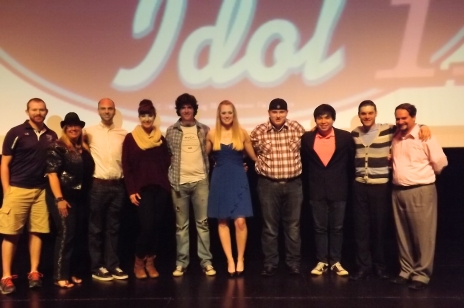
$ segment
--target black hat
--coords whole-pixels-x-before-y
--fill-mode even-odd
[[[287,110],[287,105],[286,101],[280,98],[276,98],[271,101],[269,105],[269,110]]]
[[[81,127],[82,129],[85,125],[85,122],[80,120],[78,115],[77,114],[73,112],[68,112],[70,113],[66,114],[64,119],[60,124],[61,128],[62,128],[66,125],[77,125]]]

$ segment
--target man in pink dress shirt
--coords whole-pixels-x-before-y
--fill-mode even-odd
[[[411,281],[408,288],[416,290],[424,289],[429,282],[433,267],[437,220],[437,195],[435,185],[436,174],[439,174],[448,163],[445,155],[441,147],[433,136],[427,141],[421,141],[418,136],[420,127],[415,122],[417,110],[413,104],[401,104],[395,108],[396,123],[398,130],[392,141],[393,185],[392,198],[395,222],[396,226],[401,268],[399,275],[390,281],[399,284],[405,284]]]

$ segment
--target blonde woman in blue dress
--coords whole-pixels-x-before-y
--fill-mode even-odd
[[[218,233],[228,264],[228,272],[231,277],[242,275],[244,270],[244,255],[247,238],[247,232],[246,217],[253,217],[253,212],[248,181],[245,169],[243,165],[244,152],[255,162],[256,156],[252,147],[249,135],[239,124],[235,107],[230,101],[225,100],[220,103],[217,110],[216,127],[207,134],[206,152],[211,153],[215,162],[211,180],[208,204],[208,217],[218,218]],[[229,224],[230,220],[234,220],[237,251],[237,262],[233,259],[231,238]]]

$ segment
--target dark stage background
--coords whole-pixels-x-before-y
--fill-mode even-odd
[[[437,242],[435,264],[438,271],[441,265],[463,265],[462,253],[464,249],[464,208],[463,204],[464,196],[464,148],[445,148],[444,151],[448,158],[449,164],[437,178],[438,204],[438,221]],[[121,217],[121,226],[119,250],[122,268],[131,273],[132,271],[135,239],[138,231],[137,220],[134,206],[127,202]],[[254,217],[247,220],[249,234],[245,258],[248,265],[251,261],[256,266],[262,267],[258,260],[262,260],[260,237],[261,227],[261,215],[259,203],[255,190],[256,184],[256,175],[252,167],[248,171],[254,206]],[[157,257],[157,263],[169,274],[175,266],[175,228],[174,211],[168,214],[165,221],[161,251]],[[304,201],[301,219],[303,269],[308,270],[313,267],[316,261],[314,253],[312,222],[308,201]],[[343,264],[350,270],[354,270],[354,247],[351,204],[347,205],[344,229],[344,239]],[[210,219],[211,241],[211,248],[214,258],[213,262],[218,271],[225,271],[226,262],[217,233],[217,223],[214,219]],[[44,236],[44,244],[41,265],[41,270],[46,276],[51,277],[53,265],[53,254],[54,236],[53,232]],[[23,275],[29,268],[27,246],[27,237],[23,233],[13,267],[15,273]],[[397,267],[395,230],[392,219],[389,235],[389,269],[392,274],[396,273]],[[190,225],[191,239],[191,259],[190,268],[200,267],[196,254],[196,232],[193,221]]]

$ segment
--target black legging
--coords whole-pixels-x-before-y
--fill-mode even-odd
[[[150,186],[144,188],[139,194],[141,198],[139,206],[137,208],[140,230],[136,245],[136,256],[139,258],[143,258],[146,256],[151,256],[157,253],[160,234],[160,229],[163,224],[163,222],[166,218],[166,210],[168,207],[168,200],[169,192],[158,186]]]

